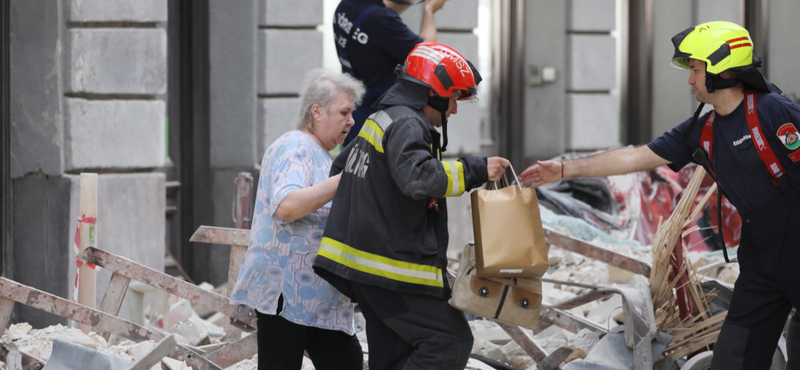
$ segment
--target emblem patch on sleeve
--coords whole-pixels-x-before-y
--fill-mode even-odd
[[[777,135],[780,141],[786,148],[790,150],[794,150],[800,147],[800,135],[795,127],[792,123],[784,123],[777,131]]]

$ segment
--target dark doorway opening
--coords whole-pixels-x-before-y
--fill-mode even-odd
[[[167,90],[168,120],[168,165],[163,169],[167,177],[166,241],[168,250],[176,263],[167,265],[167,273],[187,276],[189,280],[196,275],[194,255],[189,239],[198,226],[212,223],[210,188],[209,130],[208,109],[209,101],[208,0],[168,0],[168,86]]]

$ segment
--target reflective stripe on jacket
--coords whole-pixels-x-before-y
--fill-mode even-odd
[[[314,267],[316,272],[344,293],[348,293],[345,280],[361,282],[403,292],[448,297],[451,288],[444,275],[447,263],[446,254],[448,242],[446,197],[460,195],[486,182],[488,174],[484,157],[468,156],[452,161],[442,161],[439,155],[439,135],[422,111],[402,106],[393,106],[370,116],[353,142],[344,149],[334,161],[331,174],[343,173],[334,199]],[[432,198],[438,199],[439,213],[428,209],[428,205]]]

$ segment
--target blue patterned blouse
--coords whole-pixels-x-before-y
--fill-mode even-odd
[[[246,304],[264,314],[275,314],[279,297],[283,293],[284,301],[281,316],[295,324],[342,331],[351,335],[355,333],[353,318],[354,303],[313,272],[312,267],[329,213],[331,202],[311,214],[294,221],[287,221],[277,216],[276,210],[280,203],[291,191],[308,187],[328,179],[332,161],[328,153],[310,136],[298,130],[294,130],[283,135],[267,149],[262,160],[249,246],[231,297],[231,304]]]

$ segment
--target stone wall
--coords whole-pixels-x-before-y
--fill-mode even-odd
[[[97,0],[35,1],[13,0],[11,4],[12,17],[11,32],[12,105],[11,170],[14,193],[14,242],[10,249],[9,277],[19,282],[71,299],[75,267],[72,241],[77,224],[80,186],[78,173],[98,172],[98,246],[162,271],[164,266],[165,206],[164,175],[153,170],[165,165],[166,69],[167,46],[166,42],[167,0],[149,0],[137,2]],[[30,322],[38,327],[65,320],[16,304],[13,320]],[[105,291],[111,273],[99,271],[97,281],[97,306]]]

